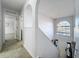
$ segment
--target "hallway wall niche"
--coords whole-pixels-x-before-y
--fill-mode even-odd
[[[34,31],[33,24],[34,26],[33,22],[34,20],[33,19],[33,15],[31,14],[33,14],[32,10],[32,6],[31,5],[27,5],[24,10],[24,27],[23,32],[24,38],[23,36],[24,40],[23,38],[24,46],[32,56],[35,54],[34,50],[35,52],[34,48],[35,50],[34,46],[35,47],[34,43],[35,45],[34,35]]]
[[[30,29],[33,25],[33,18],[32,13],[32,9],[30,5],[29,5],[25,8],[24,15],[24,27],[30,27]]]

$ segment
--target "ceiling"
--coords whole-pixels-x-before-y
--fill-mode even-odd
[[[79,16],[79,0],[76,0],[76,15]]]
[[[16,11],[19,11],[17,12],[21,11],[22,8],[26,1],[27,0],[2,0],[3,7],[9,9]]]
[[[39,11],[39,12],[43,13],[48,16],[54,18],[67,16],[74,15],[74,14],[75,10],[74,12],[75,7],[75,1],[74,3],[75,0],[44,0],[40,0]],[[20,12],[26,1],[27,0],[2,0],[3,7],[9,9]],[[76,3],[78,4],[76,7],[78,11],[79,9],[78,6],[79,8],[79,3],[78,2],[79,0],[78,0],[76,0]]]
[[[41,0],[40,3],[39,8],[39,12],[45,14],[47,16],[54,18],[62,17],[74,15],[75,9],[75,2],[74,1],[76,0]]]

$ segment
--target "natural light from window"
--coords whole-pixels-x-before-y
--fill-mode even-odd
[[[70,23],[67,21],[62,21],[57,24],[57,28],[56,31],[57,29],[56,34],[64,36],[70,36]]]

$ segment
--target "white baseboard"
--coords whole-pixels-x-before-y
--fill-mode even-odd
[[[33,56],[29,50],[28,48],[27,50],[27,48],[24,43],[23,46],[28,52],[32,57],[32,58],[36,58],[37,57]]]

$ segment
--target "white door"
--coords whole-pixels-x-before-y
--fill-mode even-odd
[[[16,39],[16,17],[12,15],[5,15],[5,40],[12,39]]]

